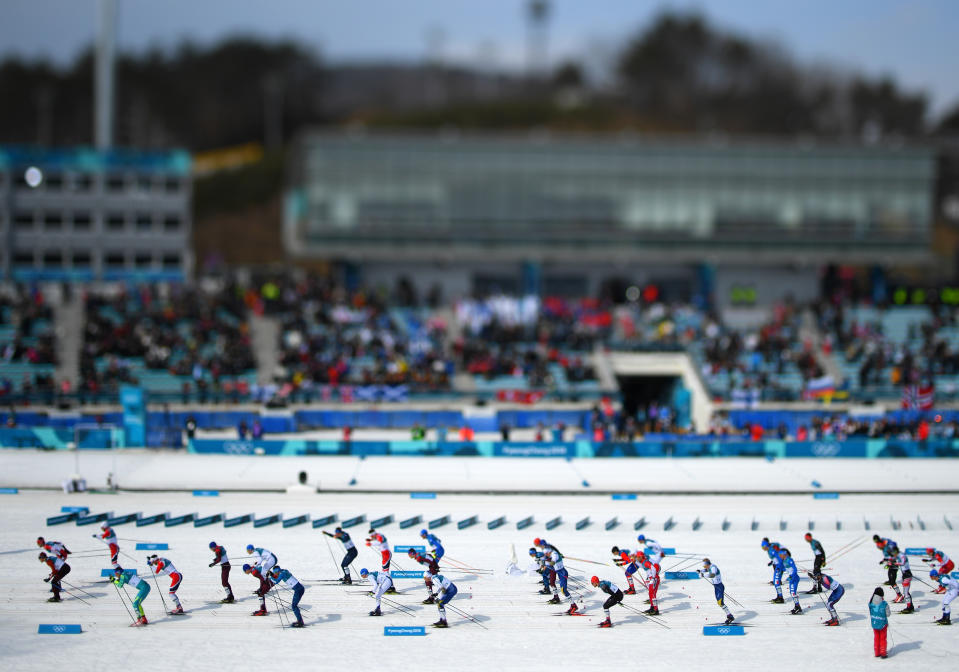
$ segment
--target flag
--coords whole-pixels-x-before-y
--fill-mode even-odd
[[[803,398],[807,400],[826,398],[831,398],[836,391],[834,379],[830,375],[826,375],[809,380],[803,392]]]
[[[920,410],[929,410],[933,408],[934,404],[934,387],[931,383],[924,385],[908,385],[903,388],[901,404],[903,409]]]

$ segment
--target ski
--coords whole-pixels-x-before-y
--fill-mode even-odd
[[[187,615],[187,612],[167,612],[167,615],[172,616],[183,616]]]
[[[551,615],[555,616],[584,616],[591,615],[584,612],[577,611],[573,613],[563,612],[556,612]]]

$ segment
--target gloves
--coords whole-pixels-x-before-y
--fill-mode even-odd
[[[215,561],[208,564],[209,567],[213,567],[216,563]]]
[[[334,537],[334,535],[324,530],[325,531],[322,531],[323,534],[329,537]]]
[[[374,592],[372,591],[368,591],[368,596],[372,597],[374,596]]]
[[[50,582],[52,577],[48,577],[42,580],[45,582]]]
[[[97,537],[97,535],[96,534],[92,534],[91,537],[96,539]]]
[[[772,564],[772,561],[771,561],[767,563],[767,566],[772,566],[773,562]]]

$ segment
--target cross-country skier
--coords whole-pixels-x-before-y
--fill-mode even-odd
[[[415,549],[411,547],[408,550],[408,556],[419,564],[427,566],[427,574],[423,574],[428,593],[428,597],[421,603],[426,604],[433,604],[435,601],[435,595],[433,589],[433,585],[430,579],[427,575],[434,575],[439,574],[439,567],[437,559],[431,556],[427,556],[417,553]]]
[[[360,577],[369,581],[373,589],[370,593],[376,601],[376,608],[368,614],[371,616],[381,616],[381,597],[393,587],[393,581],[389,574],[385,572],[371,572],[365,567],[360,570]]]
[[[883,553],[883,559],[878,563],[881,565],[886,565],[888,570],[887,572],[888,578],[884,585],[895,586],[896,582],[897,568],[890,560],[894,557],[893,548],[897,547],[896,542],[888,538],[882,538],[878,535],[874,535],[873,540],[877,548]],[[899,592],[897,587],[897,593]]]
[[[599,624],[599,628],[612,628],[610,613],[610,608],[616,604],[620,604],[624,598],[624,592],[611,582],[606,580],[600,581],[596,575],[591,578],[591,585],[598,588],[609,596],[604,602],[603,607],[606,617],[605,621]]]
[[[132,602],[135,612],[140,616],[132,625],[142,626],[148,624],[143,608],[142,603],[146,596],[150,593],[151,589],[150,584],[133,573],[125,573],[122,567],[117,567],[114,571],[113,583],[120,589],[126,584],[137,590],[137,594]]]
[[[229,580],[229,576],[231,569],[231,565],[226,551],[224,547],[219,545],[214,541],[210,541],[209,547],[214,554],[214,558],[209,567],[220,565],[221,569],[221,586],[226,590],[226,595],[224,599],[220,600],[220,603],[233,603],[235,600]]]
[[[827,608],[830,614],[831,618],[823,624],[827,626],[839,626],[838,612],[835,609],[835,604],[841,599],[844,594],[844,589],[842,585],[830,576],[823,574],[815,575],[811,572],[807,572],[808,576],[822,585],[825,590],[830,592],[827,601]]]
[[[382,568],[382,572],[389,573],[391,558],[391,551],[386,537],[372,528],[369,529],[369,536],[366,540],[366,545],[375,551],[377,551],[381,554]]]
[[[62,589],[61,581],[71,570],[70,566],[60,557],[53,555],[48,556],[46,553],[41,551],[38,557],[39,561],[47,564],[51,571],[50,575],[43,581],[50,583],[53,596],[46,601],[50,602],[61,602],[60,593]]]
[[[621,548],[614,546],[611,550],[614,557],[613,562],[624,569],[625,576],[628,584],[628,589],[623,593],[627,595],[637,594],[633,580],[633,576],[639,568],[639,564],[633,560],[633,554],[629,549]]]
[[[814,561],[813,574],[821,573],[826,562],[826,558],[824,549],[822,545],[818,540],[814,539],[811,533],[807,532],[804,536],[805,541],[809,544],[814,554]],[[822,586],[818,583],[805,594],[812,594],[822,592]]]
[[[798,585],[800,579],[797,566],[788,549],[782,548],[779,553],[779,557],[782,563],[784,573],[786,573],[790,595],[794,602],[794,606],[790,613],[794,615],[801,615],[802,611],[797,594]]]
[[[292,623],[290,627],[299,628],[305,627],[298,604],[305,592],[305,586],[300,582],[287,570],[275,566],[270,571],[269,575],[272,582],[276,585],[282,583],[293,591],[293,598],[291,604],[291,608],[296,618],[296,622]]]
[[[950,604],[959,594],[959,582],[948,574],[941,574],[936,570],[931,570],[929,576],[935,581],[945,588],[945,592],[942,603],[942,617],[934,622],[941,625],[951,625],[951,615]]]
[[[445,551],[438,537],[430,533],[425,529],[420,530],[420,537],[428,542],[432,548],[432,553],[437,561],[441,559],[445,553]]]
[[[910,568],[908,556],[902,551],[895,546],[892,550],[895,554],[890,560],[901,573],[902,591],[895,584],[893,587],[896,593],[893,603],[905,602],[907,606],[899,612],[909,614],[915,611],[913,604],[911,593],[911,583],[913,575]]]
[[[262,576],[266,577],[270,569],[278,563],[277,557],[270,550],[263,548],[255,547],[251,544],[246,545],[246,552],[253,557],[254,565],[259,571]]]
[[[173,610],[168,613],[171,615],[180,615],[184,613],[182,606],[176,593],[182,581],[182,574],[178,571],[170,560],[156,555],[150,555],[147,560],[148,566],[152,567],[155,576],[170,576],[171,581],[168,593],[175,606]]]
[[[259,588],[253,593],[260,598],[260,606],[258,610],[252,613],[253,616],[266,616],[268,613],[265,602],[265,596],[270,589],[271,585],[268,576],[264,575],[258,568],[245,563],[242,567],[243,572],[257,579],[259,583]]]
[[[340,527],[336,527],[333,534],[323,531],[324,535],[337,539],[343,544],[346,553],[341,562],[341,568],[345,575],[340,580],[340,582],[347,585],[351,585],[352,581],[350,573],[350,563],[357,557],[358,551],[351,539],[350,535]]]
[[[926,548],[927,557],[922,559],[924,562],[937,564],[936,570],[939,575],[949,575],[955,568],[954,563],[945,552],[934,548]],[[933,592],[939,594],[945,592],[945,587],[939,584]]]
[[[441,573],[431,577],[431,579],[438,588],[437,601],[437,605],[440,618],[433,626],[439,628],[448,628],[445,606],[458,592],[457,586]],[[427,573],[424,573],[424,578]]]
[[[111,557],[110,560],[111,564],[114,569],[119,566],[118,561],[118,557],[120,550],[117,537],[114,531],[105,520],[100,527],[102,531],[100,535],[94,534],[90,536],[101,541],[108,545]]]
[[[664,555],[663,547],[656,541],[652,539],[647,539],[643,533],[637,536],[637,540],[644,548],[641,549],[646,557],[654,564],[660,563]]]
[[[724,586],[719,568],[710,562],[710,558],[704,558],[703,563],[703,568],[697,571],[700,576],[711,583],[714,587],[714,594],[718,605],[722,608],[726,615],[725,623],[728,625],[733,622],[734,618],[724,601]]]
[[[539,594],[549,594],[554,591],[556,575],[554,570],[547,563],[545,553],[538,551],[534,546],[528,550],[530,555],[536,565],[536,570],[541,576],[543,588],[538,591]]]
[[[49,555],[54,555],[66,561],[68,555],[72,553],[60,542],[56,541],[48,541],[41,537],[37,537],[37,545],[45,552]]]
[[[562,554],[558,550],[550,546],[546,546],[545,559],[547,564],[555,573],[559,587],[562,591],[564,598],[570,598],[571,596],[568,590],[568,572],[565,567]],[[559,596],[559,591],[554,588],[554,593],[552,598],[547,602],[550,604],[558,604],[562,601]],[[575,609],[570,610],[575,612]]]
[[[782,575],[784,570],[783,559],[780,552],[787,549],[780,548],[777,544],[775,552],[771,557],[771,564],[774,570],[772,583],[776,591],[776,597],[770,602],[783,605],[784,601],[782,591]],[[772,544],[770,548],[772,551]]]
[[[761,542],[762,549],[766,552],[769,559],[767,566],[773,567],[773,580],[769,581],[770,585],[775,585],[776,581],[776,565],[775,560],[778,559],[778,553],[780,546],[778,542],[770,542],[769,537],[764,537]]]
[[[646,574],[646,580],[649,597],[650,607],[642,613],[650,615],[659,615],[660,612],[657,603],[657,594],[661,579],[660,570],[660,563],[654,562],[647,556],[642,562],[642,566]],[[637,552],[636,557],[642,556],[642,552]]]

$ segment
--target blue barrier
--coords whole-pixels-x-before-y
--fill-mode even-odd
[[[700,575],[696,572],[688,571],[669,571],[665,572],[665,579],[685,580],[692,580],[699,579]]]
[[[562,520],[560,516],[558,516],[555,518],[550,520],[546,522],[545,529],[548,531],[553,529],[557,527],[562,524]]]
[[[301,515],[289,518],[283,519],[282,524],[282,528],[287,528],[299,525],[306,523],[309,519],[309,514]]]
[[[137,513],[126,514],[108,517],[107,522],[109,526],[131,523],[135,522],[140,517],[140,512],[135,512]]]
[[[506,521],[506,516],[502,516],[498,518],[488,522],[487,525],[488,530],[496,529],[504,525]]]
[[[450,516],[446,515],[436,519],[429,521],[428,528],[431,529],[437,528],[447,524],[450,522]]]
[[[370,526],[375,529],[392,523],[394,520],[394,515],[388,515],[375,520],[370,522]]]
[[[816,480],[812,480],[814,481],[811,481],[811,486],[816,488],[820,488],[822,487],[820,482]]]
[[[46,524],[49,526],[62,524],[76,520],[79,516],[79,512],[71,512],[65,514],[49,517],[46,520]]]
[[[839,499],[839,493],[831,492],[817,492],[813,494],[814,499]]]
[[[905,548],[905,555],[913,555],[915,556],[926,555],[926,548]]]
[[[312,526],[314,529],[317,528],[322,527],[333,524],[337,520],[337,516],[335,514],[315,519],[312,522]]]
[[[172,517],[167,517],[164,522],[165,527],[171,527],[180,525],[194,521],[197,514],[193,513]]]
[[[273,514],[262,518],[254,519],[253,523],[253,527],[257,528],[266,526],[280,522],[281,518],[282,518],[281,514]]]
[[[637,495],[632,493],[613,493],[611,496],[613,500],[637,500]]]
[[[38,634],[52,634],[56,635],[63,634],[82,634],[82,629],[80,624],[38,624]]]
[[[517,522],[516,526],[518,530],[526,529],[532,525],[534,521],[534,516],[530,516]]]
[[[112,512],[103,512],[105,513],[89,514],[84,516],[80,515],[76,520],[76,526],[84,526],[105,521],[109,518]]]
[[[677,554],[676,553],[676,549],[672,547],[663,547],[662,550],[664,556],[673,555]]]
[[[699,530],[703,523],[702,522],[698,516],[697,517],[692,524],[692,528],[694,532],[695,531]]]
[[[471,526],[476,524],[478,521],[478,516],[475,515],[463,520],[462,520],[457,523],[457,529],[464,529]]]
[[[391,577],[397,579],[422,579],[424,570],[397,570],[389,572]]]
[[[141,542],[136,544],[135,549],[136,551],[145,550],[169,550],[168,543],[145,543]]]
[[[399,529],[406,529],[422,522],[422,516],[418,515],[404,520],[399,523]]]
[[[436,499],[437,496],[436,493],[422,492],[415,492],[410,494],[410,499]]]
[[[425,636],[425,626],[384,626],[384,636]]]
[[[703,626],[703,635],[708,636],[740,636],[745,634],[744,626],[738,625],[719,625],[715,626]]]
[[[0,494],[10,495],[17,494],[18,494],[18,488],[14,488],[2,487],[4,488],[0,488]]]
[[[101,570],[101,577],[113,577],[116,571],[112,568],[105,568]],[[128,576],[133,575],[137,575],[137,571],[134,567],[129,569],[124,569],[123,573]]]
[[[393,548],[393,553],[400,553],[405,554],[411,549],[418,553],[425,553],[425,545],[408,545],[396,544]]]
[[[614,517],[605,523],[605,530],[609,531],[614,528],[619,524],[618,518]]]
[[[136,524],[137,527],[141,527],[159,523],[164,521],[169,513],[161,513],[148,516],[143,516],[137,519]]]
[[[232,518],[228,518],[224,520],[224,527],[227,528],[238,526],[243,524],[250,523],[253,519],[253,514],[243,514]]]
[[[676,524],[672,516],[670,516],[668,520],[665,522],[663,527],[664,531],[668,531],[669,530],[676,525]]]
[[[365,514],[343,521],[342,520],[341,527],[344,529],[354,527],[366,521],[366,518]]]
[[[641,529],[647,524],[646,521],[645,517],[642,517],[634,523],[634,531],[637,531]]]
[[[590,518],[586,517],[575,524],[575,529],[578,530],[584,529],[586,527],[590,524]]]
[[[89,508],[84,506],[61,506],[60,513],[69,513],[73,512],[80,513],[84,513],[89,511]]]
[[[215,497],[219,496],[219,491],[215,490],[194,490],[192,494],[196,497]]]
[[[195,518],[193,522],[195,528],[203,527],[224,521],[225,514],[220,513],[202,517]]]

